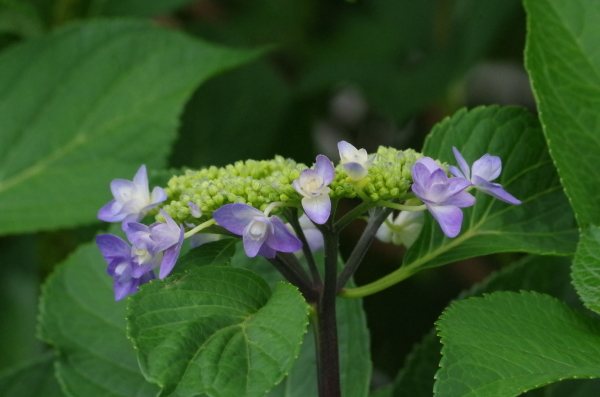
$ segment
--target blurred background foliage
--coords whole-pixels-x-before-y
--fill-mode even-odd
[[[310,164],[316,154],[323,153],[337,160],[336,141],[347,140],[372,152],[380,145],[420,149],[425,136],[434,124],[463,106],[498,103],[523,105],[533,110],[534,104],[522,58],[525,36],[525,14],[519,0],[359,0],[355,2],[306,0],[291,1],[269,0],[0,0],[0,50],[40,37],[63,25],[93,18],[151,18],[155,24],[226,46],[248,48],[269,45],[270,51],[259,60],[212,78],[191,95],[180,117],[179,134],[167,162],[171,168],[223,165],[246,158],[263,159],[279,154]],[[498,255],[467,260],[426,272],[364,300],[371,332],[375,375],[383,380],[393,377],[416,341],[426,334],[447,303],[461,291],[518,257],[514,255]],[[0,287],[0,370],[34,357],[45,348],[34,337],[40,282],[80,243],[90,241],[102,226],[98,223],[76,228],[0,237],[2,275]],[[376,242],[356,276],[357,285],[363,284],[397,269],[403,249]],[[359,222],[347,229],[341,250],[347,256],[364,225]]]

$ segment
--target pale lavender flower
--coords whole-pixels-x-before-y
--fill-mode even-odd
[[[301,172],[300,177],[292,182],[294,189],[303,196],[302,201],[302,206],[307,216],[315,223],[322,224],[326,222],[330,215],[331,209],[331,200],[329,196],[330,188],[326,187],[333,181],[335,174],[334,168],[330,160],[325,155],[318,155],[314,169],[306,169]]]
[[[139,277],[134,277],[133,272],[137,265],[133,260],[131,247],[125,241],[118,237],[110,234],[104,234],[96,237],[97,244],[104,258],[108,264],[107,273],[114,278],[113,289],[114,287],[115,300],[119,301],[129,294],[133,294],[137,291],[139,286],[146,283],[155,278],[153,271],[146,272]]]
[[[445,171],[432,158],[424,157],[417,160],[412,169],[412,175],[413,181],[412,190],[415,195],[424,202],[427,208],[438,222],[446,236],[451,238],[457,236],[460,232],[463,216],[461,208],[472,206],[475,202],[475,198],[470,194],[463,190],[472,185],[470,181],[462,177],[448,178]]]
[[[246,204],[238,203],[225,205],[214,212],[213,216],[217,223],[232,233],[243,236],[243,244],[247,257],[253,257],[257,255],[261,255],[267,258],[274,258],[276,255],[276,251],[287,252],[294,252],[298,250],[302,247],[302,243],[288,230],[280,219],[276,216],[267,216],[261,211]]]
[[[178,258],[184,238],[184,230],[183,225],[178,225],[163,209],[159,210],[167,222],[158,222],[148,226],[138,223],[128,223],[128,227],[126,231],[128,239],[133,245],[133,257],[138,266],[134,269],[132,273],[134,277],[141,277],[142,274],[160,266],[159,277],[161,279],[165,278],[172,270]]]
[[[145,165],[142,165],[139,169],[134,177],[133,181],[118,179],[113,180],[110,185],[114,199],[99,210],[98,219],[109,222],[122,222],[123,231],[125,230],[127,223],[140,221],[148,211],[167,199],[166,192],[161,187],[155,187],[150,195],[147,174]]]
[[[424,221],[424,212],[417,212],[401,211],[396,218],[393,214],[390,214],[386,221],[381,226],[376,233],[376,237],[383,242],[390,243],[390,242],[396,245],[404,245],[409,249],[418,237],[423,227]]]
[[[368,169],[372,164],[376,156],[375,154],[369,157],[365,149],[358,149],[346,141],[339,141],[338,147],[342,166],[352,181],[359,181],[368,175]]]
[[[517,205],[522,203],[517,199],[504,190],[501,184],[494,183],[490,182],[495,179],[500,175],[502,168],[502,163],[499,157],[486,154],[474,162],[471,169],[468,164],[459,151],[453,146],[453,151],[456,159],[460,167],[460,171],[456,166],[450,166],[449,170],[453,176],[469,179],[475,188],[494,197],[510,204]]]

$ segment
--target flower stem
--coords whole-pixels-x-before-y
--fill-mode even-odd
[[[333,227],[335,232],[338,233],[346,226],[352,221],[375,205],[371,202],[364,202],[364,201],[358,205],[343,216],[338,220],[335,223]]]
[[[302,249],[308,264],[313,280],[315,287],[319,287],[322,286],[322,280],[318,269],[312,252],[309,246],[303,230],[300,225],[298,218],[298,213],[297,208],[290,208],[289,211],[289,216],[285,216],[293,228],[297,236],[302,243]]]
[[[297,287],[309,303],[318,301],[318,296],[313,284],[306,273],[297,260],[293,255],[288,253],[278,252],[276,258],[267,258],[268,261],[292,284]]]
[[[338,290],[343,289],[346,284],[355,272],[362,261],[367,250],[371,244],[375,236],[377,231],[381,225],[386,219],[392,210],[387,208],[376,208],[370,218],[364,231],[348,259],[344,268],[340,274],[337,281],[337,286]]]
[[[316,334],[318,364],[317,365],[318,377],[319,397],[341,397],[338,344],[336,314],[337,271],[338,245],[338,234],[333,231],[332,222],[328,221],[327,227],[323,227],[325,246],[325,277],[324,286],[321,292],[317,306],[317,318],[315,330]]]
[[[379,206],[390,208],[403,211],[416,212],[423,211],[427,209],[425,204],[417,206],[402,205],[402,204],[395,203],[388,201],[378,201],[376,204]]]
[[[344,289],[339,293],[339,296],[345,298],[361,298],[378,292],[388,288],[395,284],[408,278],[418,272],[418,266],[413,265],[402,267],[384,277],[373,282],[356,288]]]
[[[206,228],[215,224],[216,224],[216,220],[212,219],[201,224],[190,230],[184,234],[184,238],[188,238],[192,236],[202,230]]]

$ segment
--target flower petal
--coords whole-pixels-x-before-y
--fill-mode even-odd
[[[450,238],[456,237],[460,232],[463,217],[463,213],[458,207],[452,206],[427,205],[428,210],[429,210],[439,224],[445,235]]]
[[[457,167],[450,165],[449,168],[450,173],[455,177],[466,178],[465,176]]]
[[[354,181],[358,181],[362,179],[368,175],[368,169],[364,168],[362,164],[355,162],[347,162],[343,163],[343,167],[346,172],[350,178]]]
[[[190,201],[191,202],[187,202],[187,203],[190,208],[190,214],[195,218],[200,218],[202,215],[200,208],[195,203]]]
[[[474,177],[477,176],[486,180],[487,181],[491,181],[495,179],[500,175],[502,168],[501,158],[487,154],[486,154],[474,162],[472,168],[472,174],[471,178],[474,182]]]
[[[108,263],[112,262],[112,260],[119,258],[129,260],[131,256],[131,247],[122,239],[114,235],[110,234],[103,234],[96,237],[96,242],[103,256]]]
[[[356,147],[345,141],[340,141],[337,146],[339,151],[341,163],[343,164],[347,162],[352,160],[354,156],[357,151]]]
[[[444,202],[449,199],[453,196],[460,192],[465,190],[467,187],[472,186],[471,181],[467,179],[458,177],[448,178],[447,184],[448,188],[446,192],[446,195],[441,202]]]
[[[454,195],[449,198],[442,203],[444,205],[448,205],[455,206],[461,208],[469,207],[475,204],[476,200],[474,196],[469,193],[465,191],[461,191]]]
[[[167,195],[165,190],[162,187],[156,186],[153,190],[151,194],[150,202],[155,205],[165,201],[167,199]]]
[[[304,230],[304,234],[307,241],[309,247],[312,252],[315,252],[324,248],[324,240],[323,235],[321,231],[315,228],[312,228]]]
[[[269,259],[275,258],[276,256],[276,251],[272,248],[267,245],[268,244],[263,244],[260,248],[257,254]]]
[[[103,221],[110,222],[120,222],[128,215],[119,211],[122,207],[116,200],[112,200],[104,206],[98,211],[98,219]]]
[[[111,181],[110,186],[111,192],[116,201],[123,203],[129,200],[133,196],[135,195],[136,187],[135,183],[131,181],[122,179],[115,179]]]
[[[455,176],[458,176],[463,177],[467,179],[470,179],[470,172],[471,172],[468,164],[462,155],[455,146],[454,148],[453,146],[453,152],[461,170],[462,170],[462,175],[457,175],[453,173],[451,173]]]
[[[276,216],[270,216],[270,220],[273,227],[272,232],[267,235],[266,244],[277,251],[286,252],[295,252],[302,248],[302,242],[288,230],[280,219]]]
[[[178,242],[167,249],[164,254],[160,267],[159,276],[160,279],[164,279],[172,270],[179,256],[181,248],[184,238],[184,229],[182,224],[180,227],[180,232]]]
[[[304,197],[301,202],[304,210],[307,216],[314,222],[318,224],[322,224],[326,222],[330,216],[331,210],[331,200],[328,194],[320,194],[322,195],[311,197]]]
[[[126,297],[128,294],[132,293],[131,291],[136,289],[139,285],[140,280],[132,277],[124,278],[119,277],[115,277],[113,284],[114,293],[115,301],[119,301]]]
[[[214,218],[218,224],[234,234],[243,235],[246,227],[249,223],[253,221],[255,216],[264,215],[264,213],[246,204],[238,203],[224,205],[213,213]]]
[[[323,185],[326,186],[330,184],[333,180],[335,176],[335,170],[333,166],[331,161],[324,155],[318,155],[316,158],[316,163],[314,169],[323,179]]]
[[[411,171],[414,184],[418,185],[421,187],[425,187],[429,183],[429,179],[432,173],[426,165],[417,161],[413,166]]]
[[[521,201],[517,199],[503,189],[502,185],[490,182],[478,176],[474,176],[475,185],[476,189],[477,189],[494,197],[510,204],[516,205],[521,204]]]
[[[375,235],[376,238],[385,243],[389,243],[392,242],[392,235],[393,233],[391,229],[387,224],[386,222],[383,222],[377,231]],[[392,222],[393,222],[393,214],[390,214],[387,219],[387,221]]]
[[[149,189],[148,180],[146,166],[142,165],[138,170],[134,177],[133,182],[138,189],[142,192],[146,192],[147,195],[149,191]]]
[[[425,166],[429,170],[430,174],[439,169],[443,169],[436,161],[429,157],[423,157],[419,159],[418,159],[415,164],[421,164]]]

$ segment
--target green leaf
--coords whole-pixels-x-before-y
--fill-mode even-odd
[[[579,242],[572,268],[572,275],[573,283],[578,293],[586,307],[600,313],[600,228],[593,226],[584,231]]]
[[[138,352],[138,358],[143,371],[149,380],[162,386],[162,396],[194,396],[204,392],[212,397],[223,396],[262,396],[283,379],[298,355],[307,324],[308,306],[297,289],[289,283],[278,283],[272,293],[267,284],[253,272],[244,269],[221,266],[202,266],[186,273],[173,275],[167,279],[150,283],[131,299],[129,322],[130,335]]]
[[[30,397],[34,396],[53,397],[64,397],[59,385],[54,376],[54,354],[48,353],[19,367],[5,371],[0,373],[0,395],[4,397]]]
[[[205,266],[209,265],[218,266],[224,266],[229,265],[236,249],[237,238],[222,238],[220,240],[203,244],[190,250],[187,254],[179,258],[177,262],[177,266],[174,268],[174,272],[180,272],[193,269],[199,266]]]
[[[370,358],[370,339],[366,321],[366,317],[362,304],[362,299],[338,299],[336,305],[340,367],[340,378],[343,397],[363,397],[367,395],[370,383],[372,366]],[[274,389],[269,393],[267,397],[301,397],[318,395],[316,347],[314,340],[313,328],[309,325],[309,331],[305,337],[299,357],[289,375]],[[247,268],[261,275],[272,287],[284,279],[281,274],[276,271],[271,264],[262,257],[249,258],[245,255],[241,241],[236,248],[236,253],[232,261],[231,266]],[[319,265],[323,263],[323,253],[317,253],[316,258]],[[352,279],[348,285],[354,286]]]
[[[550,294],[556,297],[565,299],[573,292],[569,283],[570,259],[563,257],[528,256],[507,267],[487,278],[485,282],[461,293],[457,299],[464,299],[496,291],[512,291],[517,292],[521,290],[533,291]],[[440,352],[442,346],[436,330],[432,329],[413,349],[395,380],[393,386],[393,397],[431,397],[434,385],[434,377],[439,368],[439,363],[442,356]]]
[[[518,293],[508,292],[498,292],[481,298],[473,298],[455,303],[443,313],[438,323],[443,345],[441,367],[436,376],[435,394],[446,397],[512,397],[546,384],[569,378],[600,378],[600,322],[570,308],[564,303],[550,296],[528,292]]]
[[[0,234],[66,227],[95,221],[98,209],[111,199],[109,184],[115,178],[131,179],[142,163],[153,169],[163,166],[171,143],[175,138],[179,114],[186,100],[199,84],[215,74],[255,58],[260,51],[234,51],[191,39],[177,32],[159,28],[144,22],[103,20],[71,25],[42,38],[11,47],[0,55],[0,122]]]
[[[423,154],[451,164],[456,164],[452,151],[452,146],[456,146],[470,165],[486,153],[502,158],[502,174],[495,182],[502,184],[507,191],[522,201],[522,205],[510,205],[478,191],[474,192],[477,202],[473,207],[463,209],[464,217],[461,233],[454,239],[447,238],[431,215],[427,214],[425,225],[419,238],[405,256],[403,267],[434,267],[471,257],[500,252],[515,251],[549,255],[568,255],[574,252],[578,235],[574,217],[548,153],[540,127],[535,117],[522,108],[492,106],[460,111],[436,125],[426,141]]]
[[[144,397],[155,397],[158,388],[146,381],[140,371],[133,348],[126,335],[126,301],[115,302],[112,285],[112,278],[106,274],[106,263],[95,243],[89,243],[82,246],[62,264],[58,266],[56,270],[48,279],[43,289],[40,306],[40,316],[39,335],[41,339],[58,349],[57,375],[69,396]],[[121,228],[116,226],[115,231]]]
[[[199,88],[188,103],[182,116],[182,125],[180,131],[180,138],[174,146],[174,152],[171,157],[171,163],[177,166],[197,167],[210,165],[224,166],[246,158],[250,155],[255,159],[271,158],[274,153],[274,147],[283,117],[290,104],[290,91],[285,82],[268,63],[263,61],[250,64],[216,77]]]
[[[597,198],[600,194],[600,186],[597,182],[600,178],[600,115],[597,110],[600,97],[600,60],[596,46],[600,38],[600,26],[597,22],[600,17],[600,3],[595,1],[575,0],[525,0],[525,6],[528,16],[528,30],[526,54],[526,65],[530,75],[542,123],[551,153],[559,172],[567,195],[570,199],[580,225],[600,224],[600,212],[597,208]]]
[[[148,17],[153,16],[182,8],[189,3],[193,3],[193,0],[96,0],[92,0],[89,13],[94,14],[100,14],[108,16],[127,16]],[[94,8],[94,3],[99,4]]]

